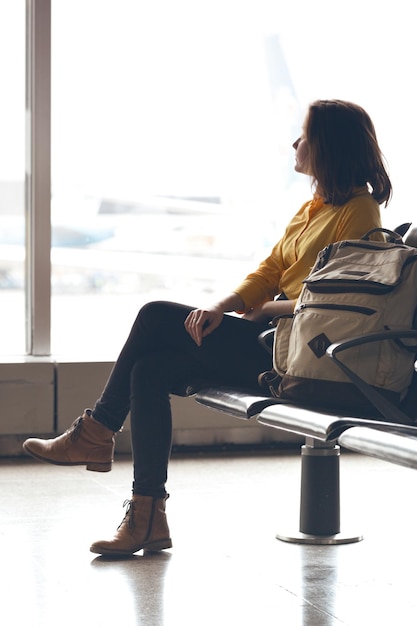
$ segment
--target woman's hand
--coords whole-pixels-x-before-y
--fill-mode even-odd
[[[223,318],[223,310],[217,306],[206,309],[196,309],[191,311],[187,317],[184,323],[185,328],[198,346],[201,346],[202,340],[219,326]]]
[[[196,309],[191,311],[184,322],[184,327],[199,347],[201,345],[203,338],[213,332],[221,323],[225,312],[243,310],[244,306],[242,298],[237,293],[233,293],[222,300],[206,309]]]

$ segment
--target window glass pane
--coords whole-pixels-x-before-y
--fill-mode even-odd
[[[229,292],[269,251],[294,211],[310,196],[309,181],[293,172],[292,142],[297,137],[306,105],[316,98],[345,98],[362,104],[373,117],[395,184],[395,199],[383,218],[388,227],[411,217],[407,186],[414,160],[403,158],[409,149],[409,126],[411,117],[413,62],[416,53],[411,20],[402,20],[411,8],[401,0],[393,8],[378,6],[378,27],[373,29],[375,4],[354,0],[343,8],[331,1],[286,3],[231,0],[200,2],[180,0],[140,2],[136,0],[57,0],[53,2],[52,61],[52,178],[53,261],[52,352],[110,358],[116,355],[139,308],[146,301],[161,298],[201,305]]]
[[[116,354],[139,307],[148,300],[161,298],[201,305],[229,292],[268,252],[289,212],[275,209],[301,185],[292,171],[291,145],[300,122],[299,108],[278,37],[269,42],[259,25],[251,25],[251,12],[243,12],[240,20],[235,19],[241,3],[210,4],[167,2],[146,3],[130,1],[106,2],[89,0],[53,3],[53,118],[52,135],[54,248],[53,253],[53,353],[65,352],[74,348],[74,337],[65,329],[74,325],[80,338],[75,349]]]
[[[25,325],[24,278],[24,194],[25,160],[24,156],[25,142],[25,4],[23,0],[0,0],[0,75],[2,95],[0,101],[0,276],[1,301],[0,355],[12,355],[23,354],[25,350]]]

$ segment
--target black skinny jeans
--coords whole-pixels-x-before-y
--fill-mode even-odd
[[[268,325],[251,322],[235,316],[225,315],[219,327],[204,339],[199,348],[184,328],[184,320],[193,307],[167,302],[150,302],[140,310],[125,344],[116,362],[101,396],[93,410],[93,417],[115,432],[121,428],[129,412],[131,413],[131,433],[134,470],[133,493],[164,498],[168,463],[171,449],[172,429],[170,394],[198,379],[208,379],[219,384],[229,384],[258,390],[257,378],[259,373],[271,368],[271,357],[258,341],[258,336]]]

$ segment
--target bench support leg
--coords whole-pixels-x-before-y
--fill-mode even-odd
[[[276,534],[278,539],[289,542],[315,544],[340,544],[360,541],[363,537],[359,535],[345,535],[340,532],[340,447],[333,441],[323,442],[307,437],[306,443],[301,450],[301,480],[300,519],[299,532],[292,535]]]

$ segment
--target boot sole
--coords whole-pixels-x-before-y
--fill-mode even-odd
[[[172,548],[172,540],[169,538],[157,541],[144,544],[140,546],[134,550],[121,550],[103,549],[95,548],[93,544],[90,548],[90,552],[104,556],[119,556],[123,557],[132,556],[137,552],[143,550],[146,552],[158,552],[167,549]]]
[[[43,457],[37,454],[32,451],[23,443],[22,445],[23,449],[35,459],[55,465],[62,466],[80,466],[85,465],[87,470],[101,472],[107,472],[111,471],[112,467],[112,461],[104,463],[83,461],[77,462],[64,462],[48,459],[50,458]]]

